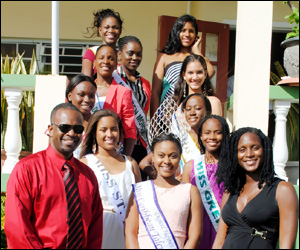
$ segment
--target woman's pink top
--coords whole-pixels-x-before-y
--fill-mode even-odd
[[[165,188],[159,187],[154,184],[158,203],[164,215],[175,238],[179,248],[183,249],[186,238],[187,225],[190,208],[190,195],[191,183],[181,183],[173,188]],[[138,240],[140,249],[155,249],[154,245],[151,240],[147,232],[143,222],[139,215],[139,225]]]

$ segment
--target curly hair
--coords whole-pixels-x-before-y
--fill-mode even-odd
[[[80,158],[87,154],[93,153],[93,149],[94,147],[98,148],[98,145],[96,140],[97,128],[98,122],[104,117],[113,117],[117,121],[119,130],[119,141],[120,141],[123,135],[123,127],[122,122],[118,115],[113,111],[108,109],[101,109],[103,110],[99,110],[94,113],[93,114],[89,120],[86,130],[85,138],[84,139],[81,152],[80,154]]]
[[[244,171],[240,165],[239,165],[237,156],[238,152],[238,144],[240,139],[242,135],[249,132],[255,134],[259,137],[263,151],[263,156],[261,172],[260,173],[258,187],[261,188],[263,183],[269,185],[273,183],[275,179],[275,174],[273,160],[272,144],[270,139],[259,129],[251,127],[244,127],[232,132],[229,138],[226,143],[224,143],[222,152],[220,155],[218,167],[216,174],[217,178],[217,183],[219,184],[223,182],[226,191],[232,195],[240,193],[244,186],[246,182],[246,176]]]
[[[226,121],[223,117],[216,115],[212,115],[206,115],[201,121],[198,131],[198,142],[200,146],[200,150],[202,154],[204,154],[206,150],[201,139],[203,126],[206,121],[210,119],[214,119],[218,120],[221,126],[222,130],[222,136],[223,134],[222,142],[220,148],[220,155],[223,150],[223,145],[227,142],[230,131],[229,127]]]
[[[125,36],[121,38],[118,41],[118,45],[119,51],[122,51],[125,45],[131,42],[135,42],[139,44],[141,48],[143,48],[142,45],[140,41],[137,37],[133,36]]]
[[[195,28],[195,32],[197,35],[198,31],[198,26],[196,22],[196,20],[193,16],[189,15],[185,14],[187,15],[183,15],[176,19],[176,20],[169,35],[168,40],[165,45],[161,52],[166,54],[171,55],[175,53],[180,51],[181,46],[182,46],[180,38],[180,33],[182,29],[187,22],[190,22],[193,26]]]
[[[95,36],[100,36],[98,28],[101,27],[101,24],[104,19],[108,17],[115,17],[118,22],[120,26],[120,30],[122,31],[122,27],[123,21],[121,18],[119,13],[111,9],[103,9],[93,13],[94,17],[94,19],[90,27],[86,28],[87,32],[83,34],[87,34],[89,33],[89,29],[92,29],[92,35],[89,37],[85,37],[87,38],[91,38]]]
[[[183,62],[178,80],[175,85],[173,98],[177,105],[180,105],[184,99],[184,89],[185,87],[185,92],[188,96],[188,86],[186,82],[183,77],[183,73],[186,73],[187,67],[189,63],[198,61],[203,67],[204,71],[208,72],[207,71],[207,65],[205,60],[203,56],[195,54],[192,53],[191,55],[187,56]],[[201,87],[202,93],[206,96],[214,96],[215,94],[212,84],[209,78],[208,73]]]

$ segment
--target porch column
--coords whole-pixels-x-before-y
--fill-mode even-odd
[[[282,179],[288,181],[288,177],[287,176],[284,168],[285,168],[288,158],[288,151],[286,135],[286,124],[287,120],[286,118],[288,113],[291,106],[291,102],[289,101],[279,100],[275,100],[273,104],[273,106],[274,112],[276,116],[275,122],[275,133],[273,143],[273,158],[275,169],[276,174]]]
[[[8,103],[7,128],[4,141],[4,150],[5,148],[7,158],[2,169],[2,173],[11,173],[14,167],[19,160],[19,156],[21,151],[22,144],[19,121],[19,107],[22,97],[22,93],[21,89],[13,88],[5,88],[5,95]]]
[[[236,43],[235,73],[233,111],[233,130],[248,126],[259,128],[267,135],[268,129],[269,101],[269,81],[270,69],[271,47],[272,23],[273,5],[273,1],[238,1],[237,18]]]

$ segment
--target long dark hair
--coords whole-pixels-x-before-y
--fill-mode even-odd
[[[176,20],[169,35],[168,40],[165,45],[161,52],[166,54],[171,55],[175,53],[180,51],[181,46],[182,46],[180,38],[180,33],[184,25],[188,22],[190,22],[193,26],[195,29],[195,33],[197,36],[198,30],[198,26],[196,22],[196,20],[193,16],[186,14],[187,15],[183,15],[176,19]],[[196,40],[196,35],[195,38]]]
[[[260,138],[261,144],[263,151],[263,163],[260,174],[259,180],[258,187],[261,188],[263,183],[269,185],[273,183],[275,179],[275,174],[273,160],[272,144],[269,138],[259,129],[251,127],[244,127],[232,132],[228,140],[223,144],[223,150],[220,155],[218,166],[216,173],[217,179],[217,183],[219,184],[223,182],[226,191],[233,195],[240,193],[244,186],[246,182],[246,176],[244,171],[240,165],[239,165],[237,156],[238,150],[238,144],[240,139],[242,135],[249,132],[255,134]]]
[[[98,145],[96,139],[96,131],[98,123],[101,118],[110,116],[111,117],[115,118],[118,124],[119,132],[120,133],[119,137],[119,141],[120,141],[123,135],[123,127],[121,119],[119,117],[114,111],[106,109],[102,109],[95,112],[90,118],[87,127],[84,141],[83,142],[82,149],[80,154],[80,158],[87,154],[93,153],[93,149],[94,147],[98,148]]]
[[[188,86],[186,82],[183,77],[183,73],[185,73],[187,69],[188,64],[192,62],[198,61],[203,67],[203,69],[207,72],[207,65],[205,60],[203,56],[195,54],[190,54],[192,55],[187,56],[183,62],[178,80],[175,85],[174,94],[173,98],[177,104],[177,105],[181,104],[184,98],[183,93],[184,95],[184,90],[185,88],[185,92],[188,96]],[[201,87],[202,91],[202,93],[206,96],[214,96],[215,94],[212,84],[207,73],[206,77]]]
[[[220,155],[223,148],[222,146],[227,140],[230,133],[230,130],[228,125],[226,121],[223,117],[216,115],[212,115],[212,114],[210,115],[206,115],[202,120],[199,127],[198,132],[198,144],[199,142],[201,152],[204,154],[206,150],[201,139],[202,132],[203,126],[206,121],[210,119],[214,119],[218,120],[220,124],[222,129],[222,133],[223,137],[220,149]]]

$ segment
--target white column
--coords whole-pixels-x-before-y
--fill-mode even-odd
[[[22,146],[22,142],[21,138],[19,122],[19,107],[22,97],[22,93],[21,89],[9,88],[5,88],[5,95],[7,100],[8,106],[7,128],[5,136],[4,147],[6,154],[7,158],[2,169],[2,173],[11,173],[14,167],[19,160],[19,157]]]
[[[52,58],[51,56],[52,64],[52,75],[58,75],[59,73],[59,1],[52,1]]]
[[[286,135],[286,123],[287,119],[286,118],[288,113],[291,106],[291,102],[289,101],[279,100],[275,100],[273,104],[273,108],[276,116],[275,123],[275,133],[273,141],[273,157],[275,169],[276,174],[282,179],[288,181],[288,178],[284,169],[286,165],[286,163],[288,159],[288,151]]]
[[[247,126],[259,128],[267,135],[268,131],[269,97],[269,85],[271,49],[272,24],[273,6],[273,1],[238,1],[237,18],[236,43],[235,71],[234,88],[233,117],[234,130]]]

